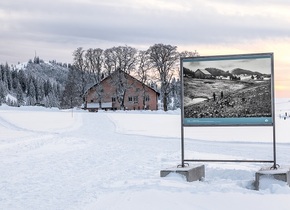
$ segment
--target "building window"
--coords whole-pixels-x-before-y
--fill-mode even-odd
[[[112,102],[116,102],[116,98],[114,97],[112,97]]]
[[[130,102],[134,101],[133,100],[133,99],[130,95],[128,98],[129,103]]]
[[[94,102],[93,98],[91,101],[92,102]]]
[[[135,96],[133,97],[134,103],[138,103],[138,96]]]
[[[145,97],[145,101],[150,101],[150,99],[149,95],[146,95]]]

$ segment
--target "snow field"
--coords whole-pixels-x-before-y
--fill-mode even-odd
[[[193,209],[197,210],[212,209],[234,210],[255,209],[271,209],[288,210],[290,189],[285,183],[269,179],[262,180],[260,192],[253,190],[254,175],[256,171],[269,164],[251,163],[206,163],[206,176],[203,181],[188,183],[181,175],[173,174],[164,178],[160,178],[160,170],[180,164],[180,119],[178,113],[174,112],[167,114],[160,112],[130,112],[125,114],[121,112],[108,112],[90,113],[79,110],[73,110],[60,111],[53,109],[46,109],[39,107],[27,107],[15,108],[0,106],[0,209],[116,209],[120,210],[131,209]],[[196,158],[272,158],[271,143],[266,141],[241,143],[240,134],[237,139],[232,132],[226,132],[227,141],[220,142],[213,133],[203,131],[197,139],[190,136],[186,138],[186,156]],[[289,158],[290,144],[284,141],[277,144],[278,163],[285,167],[289,167]],[[277,120],[277,125],[281,131],[286,133],[290,120]],[[284,112],[284,106],[289,105],[283,103],[278,106]]]

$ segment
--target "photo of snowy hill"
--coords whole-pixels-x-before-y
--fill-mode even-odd
[[[102,111],[95,113],[90,113],[79,109],[61,110],[55,108],[33,107],[28,106],[18,107],[12,107],[2,104],[0,111],[0,209],[11,210],[23,210],[30,209],[53,210],[59,209],[64,210],[81,209],[94,210],[126,210],[131,209],[146,210],[158,209],[231,210],[259,209],[268,210],[272,209],[289,210],[290,188],[285,183],[270,178],[261,180],[259,191],[254,190],[253,183],[257,171],[263,167],[271,167],[266,163],[205,163],[205,177],[202,181],[192,182],[186,182],[185,177],[177,174],[172,174],[161,179],[160,174],[161,169],[175,167],[181,162],[180,140],[180,110],[174,111]],[[186,129],[186,155],[195,158],[229,158],[236,159],[261,158],[272,159],[272,130],[268,127],[260,127],[256,129],[240,128],[226,128],[216,127],[209,131],[205,128]],[[289,137],[290,115],[290,99],[277,99],[275,105],[276,115],[277,162],[281,168],[290,168],[290,142]]]

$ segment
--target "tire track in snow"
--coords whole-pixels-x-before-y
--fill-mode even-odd
[[[56,145],[60,143],[60,144],[64,145],[68,143],[76,143],[70,138],[69,140],[65,134],[73,131],[78,129],[82,124],[82,117],[78,116],[78,118],[72,126],[68,128],[64,128],[57,130],[49,131],[51,130],[43,131],[38,131],[20,127],[8,121],[0,116],[0,129],[1,126],[9,131],[7,136],[2,137],[0,140],[0,159],[3,154],[3,156],[8,155],[12,153],[16,154],[36,151],[38,149],[43,148],[47,146],[51,148],[57,149]],[[18,132],[21,134],[18,136],[9,136],[9,132],[15,133]]]
[[[3,117],[0,116],[0,126],[1,126],[8,129],[12,130],[21,131],[32,131],[24,128],[22,128],[20,127],[12,123],[11,123],[3,118]]]

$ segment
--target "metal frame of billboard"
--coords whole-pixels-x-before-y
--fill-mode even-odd
[[[184,57],[180,59],[180,68],[181,90],[181,160],[181,167],[185,167],[186,162],[252,162],[269,163],[273,163],[272,168],[276,169],[276,141],[275,124],[274,83],[274,57],[273,53],[254,53],[252,54],[246,54],[224,55],[210,56],[188,57]],[[239,61],[241,62],[258,60],[256,59],[269,59],[269,65],[270,72],[267,73],[271,75],[270,80],[271,85],[270,98],[271,110],[270,112],[271,116],[251,117],[227,117],[219,118],[215,121],[215,117],[210,117],[203,119],[193,117],[192,120],[190,117],[185,119],[184,108],[184,68],[183,62],[192,62],[193,64],[199,62],[225,62],[229,61],[229,63]],[[229,126],[233,127],[242,126],[273,126],[273,160],[229,160],[225,159],[221,160],[215,159],[185,159],[184,144],[184,127],[205,127],[208,126],[216,127],[225,126]],[[211,79],[215,80],[215,78],[207,78],[209,83]],[[216,66],[208,66],[209,69]],[[207,97],[207,101],[213,100]],[[193,112],[197,115],[199,113]],[[196,66],[202,66],[201,64]],[[195,78],[197,80],[201,80],[199,79]],[[237,68],[240,66],[236,66]],[[214,100],[216,100],[215,96]]]

